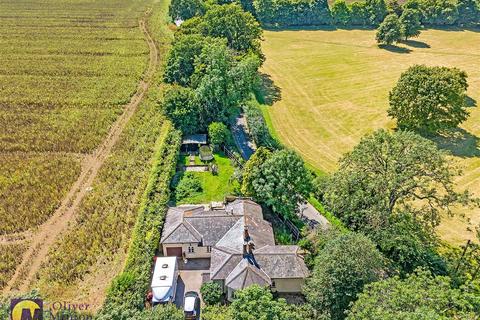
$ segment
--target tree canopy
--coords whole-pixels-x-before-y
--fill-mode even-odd
[[[398,18],[396,14],[389,14],[385,19],[380,25],[377,30],[376,37],[377,42],[385,44],[390,45],[400,40],[401,34],[401,26]]]
[[[364,137],[352,152],[346,154],[340,161],[340,167],[324,185],[323,198],[325,206],[353,230],[360,230],[367,233],[383,228],[390,223],[390,217],[403,213],[411,215],[418,222],[426,226],[435,227],[439,225],[441,213],[450,213],[451,206],[458,204],[466,204],[470,201],[466,193],[457,193],[454,189],[453,179],[458,176],[461,172],[449,163],[445,153],[439,150],[434,143],[414,133],[405,131],[390,132],[383,130],[379,130]]]
[[[395,320],[399,319],[412,320],[421,320],[476,319],[480,311],[480,296],[478,292],[471,292],[464,290],[452,288],[450,278],[442,276],[433,277],[428,271],[420,270],[416,273],[412,274],[403,280],[398,277],[390,278],[386,280],[367,285],[363,293],[361,293],[349,312],[347,319],[356,320]]]
[[[329,241],[320,252],[316,259],[312,275],[307,280],[303,291],[307,300],[315,310],[326,313],[329,319],[336,320],[345,318],[345,312],[348,308],[349,304],[356,299],[356,295],[363,290],[364,285],[381,279],[384,268],[384,259],[371,240],[363,235],[351,232]]]
[[[201,0],[172,0],[169,7],[169,16],[173,19],[177,19],[186,20],[191,18],[195,16],[203,14],[205,11],[205,3]]]
[[[401,35],[406,39],[413,37],[418,37],[420,34],[421,25],[420,20],[420,15],[419,11],[412,9],[405,9],[400,17],[399,21],[401,28]]]
[[[185,134],[191,134],[202,128],[202,124],[199,122],[200,118],[200,107],[194,90],[190,88],[187,88],[176,85],[170,87],[165,91],[162,104],[164,112],[174,124],[176,128],[180,129]]]
[[[305,167],[303,160],[294,151],[288,150],[275,151],[272,155],[268,156],[268,153],[263,148],[259,157],[252,157],[247,163],[246,170],[246,175],[244,175],[243,189],[252,192],[254,197],[272,207],[274,211],[279,213],[286,217],[291,217],[298,210],[298,204],[304,201],[309,195],[312,189],[312,178],[310,173]],[[267,155],[266,159],[257,169],[252,168],[252,164],[260,162]]]
[[[388,110],[388,115],[397,120],[399,127],[417,130],[424,130],[432,132],[455,127],[468,118],[466,99],[466,91],[468,87],[466,73],[456,68],[438,67],[430,67],[423,65],[416,65],[411,67],[401,75],[399,81],[389,94],[390,106]]]
[[[225,124],[218,122],[212,122],[208,127],[208,133],[209,139],[211,144],[216,148],[222,145],[223,144],[228,143],[231,138],[231,134],[229,130]]]

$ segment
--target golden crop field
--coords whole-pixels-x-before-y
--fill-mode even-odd
[[[165,134],[173,129],[158,109],[162,60],[171,40],[171,32],[167,26],[168,1],[152,0],[41,0],[36,2],[20,1],[0,2],[0,54],[4,59],[0,70],[0,293],[25,292],[35,287],[41,289],[42,297],[50,299],[83,299],[98,308],[113,277],[121,271],[141,196],[145,188],[155,150],[164,145]]]
[[[403,71],[413,64],[439,65],[460,68],[468,73],[468,95],[478,102],[480,98],[480,32],[456,30],[425,30],[420,36],[394,50],[379,49],[375,42],[375,30],[338,30],[332,31],[307,30],[303,31],[266,31],[262,48],[267,58],[262,70],[271,77],[281,99],[265,109],[268,119],[280,140],[300,153],[308,163],[323,172],[332,172],[336,168],[338,159],[356,145],[362,136],[380,128],[394,128],[396,123],[387,117],[388,94]],[[466,188],[480,197],[480,110],[474,106],[470,111],[470,117],[461,127],[456,136],[436,141],[440,147],[452,152],[453,158],[464,170],[464,175],[457,180],[459,189]],[[474,236],[473,226],[480,224],[480,210],[460,209],[456,218],[446,218],[439,229],[441,236],[452,243],[458,243]]]

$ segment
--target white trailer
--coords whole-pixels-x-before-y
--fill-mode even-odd
[[[155,264],[151,286],[153,295],[152,302],[154,304],[174,302],[177,285],[178,274],[178,270],[177,257],[157,257]]]

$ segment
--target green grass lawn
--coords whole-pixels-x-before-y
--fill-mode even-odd
[[[396,128],[395,122],[387,117],[388,95],[401,73],[414,64],[421,64],[457,67],[467,72],[469,85],[468,96],[480,103],[480,32],[452,30],[424,30],[420,36],[407,43],[401,43],[396,50],[380,49],[375,42],[375,30],[308,30],[298,31],[288,30],[284,31],[265,31],[262,48],[267,58],[261,70],[270,77],[268,84],[273,99],[266,98],[264,110],[267,123],[281,143],[296,150],[318,172],[332,173],[337,167],[337,162],[343,154],[350,151],[360,140],[362,136],[380,128]],[[460,190],[467,188],[480,197],[480,111],[478,107],[469,108],[471,116],[462,126],[463,131],[454,139],[441,139],[437,144],[455,155],[454,159],[464,170],[464,175],[456,181]],[[455,218],[446,218],[438,230],[443,238],[451,242],[458,243],[475,236],[469,229],[480,222],[480,210],[462,209],[456,211],[471,219],[470,227],[465,219]]]
[[[235,185],[239,183],[235,181],[231,182],[230,180],[234,172],[234,168],[231,163],[230,159],[222,153],[215,153],[213,162],[218,166],[218,174],[214,175],[210,172],[194,172],[193,174],[199,178],[201,182],[203,191],[177,202],[177,204],[203,204],[215,201],[223,201],[225,196],[233,194]]]

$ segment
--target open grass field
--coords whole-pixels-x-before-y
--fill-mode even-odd
[[[270,90],[274,101],[266,108],[267,118],[280,141],[299,152],[310,165],[323,172],[331,172],[335,170],[339,158],[354,147],[362,136],[379,128],[394,128],[396,123],[387,117],[388,94],[404,70],[414,64],[440,65],[460,68],[468,73],[469,97],[480,102],[480,32],[452,30],[426,30],[416,39],[389,50],[377,48],[374,30],[307,30],[302,31],[265,31],[262,49],[267,57],[262,71],[271,77]],[[464,168],[464,174],[457,182],[460,189],[467,188],[480,197],[480,110],[473,106],[470,110],[471,115],[454,137],[436,140],[439,146],[452,152],[454,161]],[[445,219],[439,230],[441,236],[454,244],[473,237],[473,232],[466,229],[480,223],[480,210],[461,209],[457,218]],[[466,218],[460,220],[460,214],[464,214]]]

